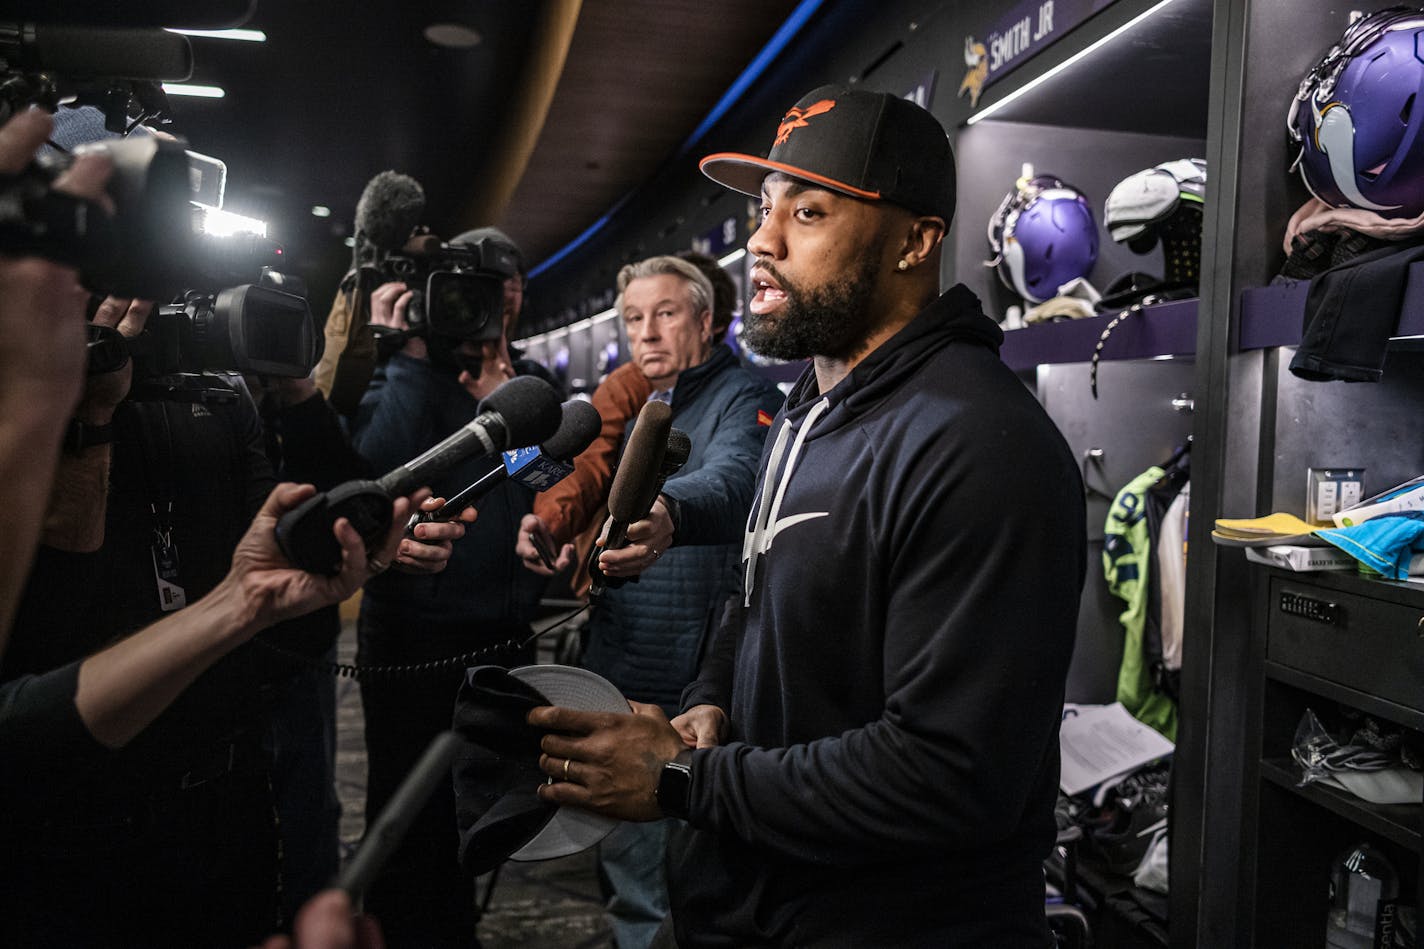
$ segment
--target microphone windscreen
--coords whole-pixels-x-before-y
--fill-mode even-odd
[[[581,400],[568,400],[561,406],[561,422],[557,431],[542,445],[543,453],[551,458],[562,461],[571,461],[588,447],[598,435],[602,424],[601,416],[591,403]]]
[[[657,486],[657,477],[667,445],[671,424],[671,407],[664,402],[650,401],[644,405],[637,418],[612,483],[608,504],[610,515],[619,522],[632,523],[646,516],[651,506]]]
[[[425,197],[422,186],[409,176],[392,171],[382,171],[369,181],[358,201],[355,214],[355,230],[377,248],[389,251],[397,250],[403,247],[414,229],[420,224],[425,208]]]
[[[670,430],[661,468],[670,474],[675,473],[688,461],[692,447],[691,439],[686,432],[675,428]]]
[[[539,444],[554,435],[561,423],[562,412],[558,396],[548,383],[534,376],[519,376],[508,380],[495,389],[479,406],[480,413],[495,412],[504,425],[504,440],[497,447],[502,450]]]
[[[193,57],[187,37],[158,29],[108,28],[87,26],[37,25],[28,36],[22,36],[20,58],[22,66],[67,77],[101,77],[114,79],[180,81],[188,79],[192,75]]]

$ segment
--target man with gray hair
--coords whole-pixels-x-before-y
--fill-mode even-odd
[[[713,289],[707,277],[693,264],[673,256],[656,256],[624,267],[618,276],[616,309],[623,321],[634,361],[654,387],[650,398],[670,402],[673,425],[688,434],[693,449],[685,465],[667,481],[647,518],[628,526],[628,546],[602,553],[598,566],[609,577],[626,578],[640,573],[640,582],[606,590],[594,606],[583,665],[609,679],[630,699],[676,711],[683,687],[694,678],[713,611],[733,590],[743,528],[751,502],[756,466],[768,426],[782,399],[775,387],[742,368],[730,348],[713,343]],[[647,946],[669,906],[663,867],[668,823],[623,824],[600,845],[600,866],[612,893],[608,906],[619,949]],[[542,521],[532,513],[521,523],[519,552],[528,566],[541,572],[528,533],[548,533]],[[562,550],[555,569],[569,565],[572,544]]]

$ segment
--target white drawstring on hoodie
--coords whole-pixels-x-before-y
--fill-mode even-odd
[[[792,516],[783,521],[777,519],[790,479],[802,447],[815,421],[830,408],[829,399],[824,397],[808,411],[782,467],[782,457],[794,428],[789,418],[784,420],[768,460],[767,473],[749,516],[743,551],[743,559],[746,564],[744,586],[744,606],[749,606],[755,583],[755,571],[761,555],[770,550],[777,534],[792,525],[816,518],[828,516],[830,512],[810,512]],[[766,486],[773,483],[775,478],[776,488],[772,503],[765,504]]]

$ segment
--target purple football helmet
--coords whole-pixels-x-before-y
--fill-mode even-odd
[[[989,222],[988,239],[995,257],[985,265],[995,267],[1004,285],[1029,301],[1040,303],[1055,296],[1060,286],[1074,279],[1087,276],[1096,262],[1099,244],[1098,231],[1091,207],[1081,191],[1053,176],[1041,175],[1026,180],[1020,179],[1015,190],[1007,195]]]
[[[1424,88],[1424,9],[1393,7],[1364,16],[1352,24],[1302,81],[1287,116],[1288,131],[1302,148],[1295,162],[1309,191],[1328,205],[1371,210],[1385,217],[1413,217],[1424,211],[1424,102],[1415,101]]]

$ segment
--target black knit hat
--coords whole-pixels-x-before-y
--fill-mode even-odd
[[[498,228],[491,226],[486,226],[467,231],[453,238],[451,243],[475,244],[483,240],[501,250],[506,261],[512,264],[519,276],[527,276],[527,270],[522,250],[508,235]],[[505,270],[504,265],[497,268]]]
[[[955,174],[953,157],[944,128],[929,112],[905,99],[891,95],[828,85],[804,95],[782,119],[767,158],[737,153],[716,153],[703,158],[699,168],[712,180],[751,197],[760,197],[761,182],[769,172],[781,172],[855,197],[892,202],[920,214],[938,216],[950,223],[955,205]]]

